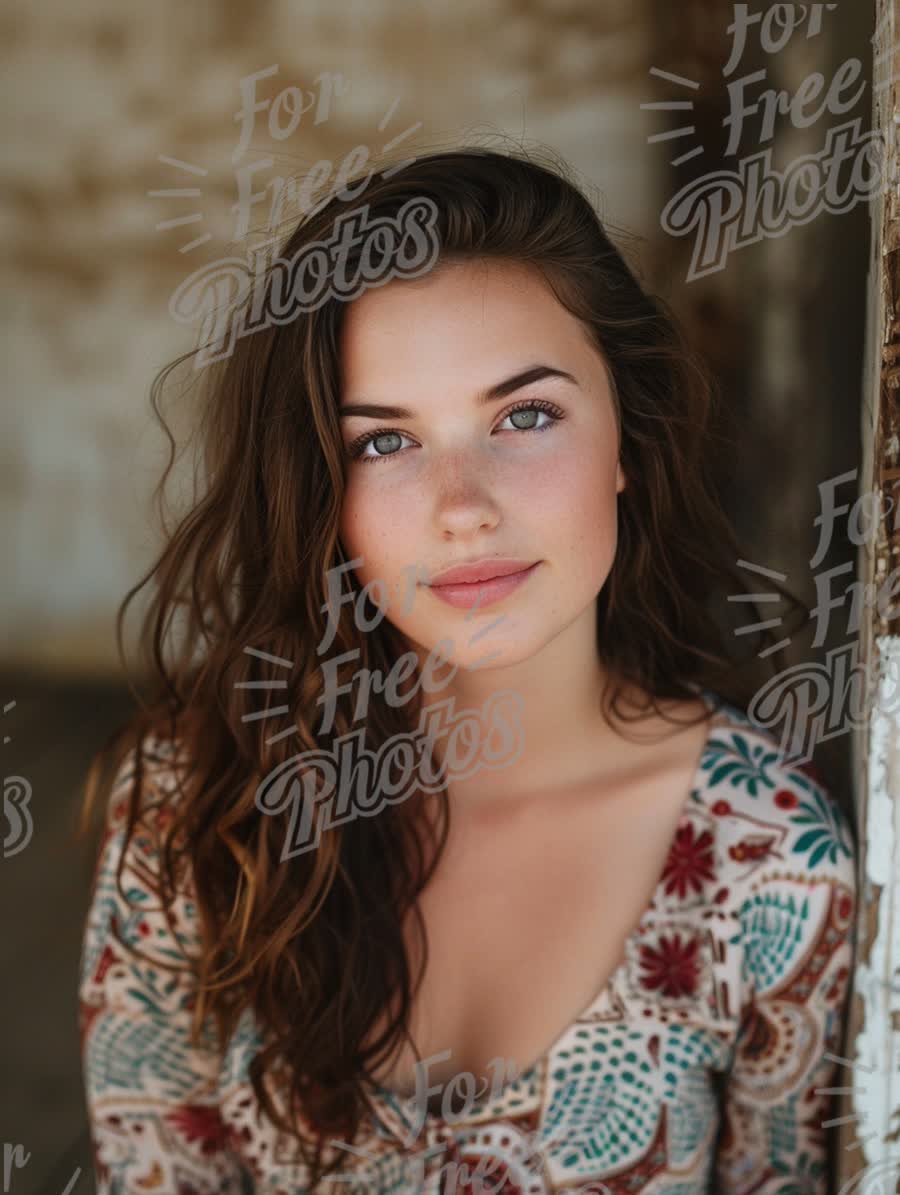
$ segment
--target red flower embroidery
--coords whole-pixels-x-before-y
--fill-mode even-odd
[[[166,1117],[182,1133],[186,1140],[200,1142],[202,1151],[208,1154],[226,1145],[229,1141],[230,1131],[224,1123],[217,1108],[204,1105],[181,1105]]]
[[[689,823],[678,829],[675,839],[670,849],[663,876],[667,896],[676,890],[679,898],[683,901],[689,886],[698,893],[702,891],[704,881],[714,879],[713,864],[713,838],[708,830],[703,830],[699,837],[695,837],[694,827]]]
[[[711,807],[714,814],[718,816],[722,816],[730,814],[732,811],[730,804],[726,800],[720,799],[715,802]]]
[[[663,995],[673,997],[689,996],[696,992],[699,976],[698,942],[695,938],[683,942],[676,932],[672,936],[660,935],[658,949],[648,945],[641,946],[641,965],[647,973],[640,980],[646,988],[653,990],[660,989]]]
[[[116,956],[110,946],[106,944],[99,961],[94,976],[94,983],[100,983],[103,979],[110,966],[116,961]]]
[[[785,809],[791,809],[796,807],[799,803],[799,799],[797,795],[789,790],[779,790],[774,797],[775,804],[780,808]]]
[[[728,847],[728,857],[738,863],[756,862],[767,857],[774,850],[776,839],[774,835],[752,834],[746,837],[736,844]]]

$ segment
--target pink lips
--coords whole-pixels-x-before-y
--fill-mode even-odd
[[[449,604],[457,607],[468,608],[475,605],[484,606],[497,602],[517,588],[536,570],[540,561],[530,563],[526,561],[496,558],[455,566],[436,575],[429,586],[434,594]]]

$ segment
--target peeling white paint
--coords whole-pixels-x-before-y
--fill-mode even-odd
[[[863,1003],[861,1026],[855,1043],[857,1073],[852,1097],[858,1136],[866,1165],[900,1159],[900,1033],[893,1024],[900,1026],[900,713],[897,709],[895,680],[900,662],[900,636],[882,636],[875,639],[878,681],[871,713],[868,752],[868,790],[865,803],[866,821],[860,828],[863,862],[859,900],[861,912],[858,923],[863,931],[874,910],[875,936],[868,942],[860,936],[853,988]],[[860,960],[863,953],[868,955],[867,963]]]

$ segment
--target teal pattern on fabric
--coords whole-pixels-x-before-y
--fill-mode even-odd
[[[624,958],[593,1000],[535,1064],[452,1120],[428,1113],[416,1140],[409,1140],[415,1105],[378,1087],[358,1141],[330,1143],[340,1179],[319,1189],[351,1195],[441,1195],[481,1164],[505,1176],[497,1195],[735,1195],[753,1191],[825,1195],[826,1122],[833,1108],[825,1090],[840,1083],[833,1056],[840,1042],[855,954],[856,864],[850,824],[813,768],[784,761],[775,738],[726,702],[715,714],[657,889],[625,946]],[[266,1116],[250,1083],[250,1067],[266,1038],[248,1009],[220,1055],[210,1032],[190,1041],[196,982],[190,965],[199,945],[197,909],[190,886],[175,900],[170,928],[157,897],[153,878],[160,862],[148,836],[136,835],[123,862],[123,891],[113,881],[123,852],[122,802],[130,763],[114,786],[84,934],[79,981],[83,1065],[98,1195],[248,1195],[314,1195],[296,1151]],[[168,745],[157,743],[145,782],[167,793]],[[312,1136],[313,1125],[297,1122],[297,1133]]]

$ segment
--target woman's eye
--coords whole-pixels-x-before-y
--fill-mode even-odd
[[[524,404],[509,411],[501,422],[510,419],[515,429],[525,431],[543,431],[557,422],[562,416],[562,412],[557,408],[542,404]],[[544,423],[537,423],[537,417],[541,415],[548,415],[548,420]]]
[[[405,438],[402,433],[390,430],[380,430],[365,434],[349,445],[348,452],[352,459],[368,462],[391,456],[397,455],[398,441]],[[378,450],[370,454],[365,451],[371,444]]]

